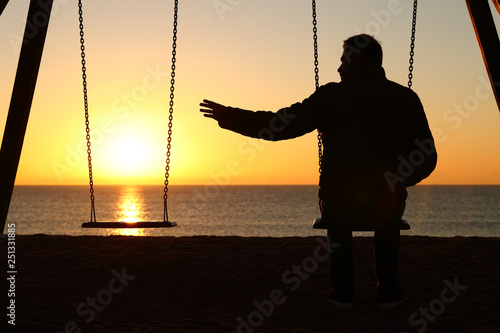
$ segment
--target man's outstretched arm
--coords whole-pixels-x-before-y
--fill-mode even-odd
[[[316,122],[310,102],[306,99],[303,103],[296,103],[289,107],[280,109],[276,112],[264,111],[258,111],[256,112],[230,107],[205,99],[200,105],[201,107],[200,112],[204,113],[205,117],[217,120],[220,127],[239,133],[246,136],[273,141],[288,139],[300,136],[312,131],[316,128]]]

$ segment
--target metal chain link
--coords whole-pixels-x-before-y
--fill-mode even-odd
[[[83,86],[84,98],[85,120],[86,129],[87,151],[88,161],[89,179],[90,191],[91,207],[90,222],[96,222],[95,211],[95,206],[94,202],[95,200],[93,184],[92,161],[91,154],[91,150],[90,135],[88,101],[87,86],[86,63],[85,56],[83,16],[82,4],[81,0],[78,1],[79,14],[80,41],[82,72]]]
[[[408,82],[408,86],[411,90],[412,85],[413,73],[414,53],[415,41],[416,28],[417,10],[417,0],[414,0],[413,7],[413,15],[412,22],[411,37],[410,52],[409,67]]]
[[[318,54],[317,31],[316,7],[316,1],[312,0],[313,33],[314,47],[314,61],[315,71],[314,69],[315,75],[315,85],[316,91],[319,87],[319,69]],[[323,142],[323,133],[318,129],[317,135],[318,143],[319,172],[321,176],[322,171],[322,167],[323,149],[322,150]]]
[[[174,96],[174,92],[176,61],[176,53],[178,10],[178,0],[174,0],[174,13],[173,32],[172,55],[171,76],[171,80],[169,110],[168,137],[167,142],[166,165],[165,170],[164,193],[164,222],[168,222],[168,209],[167,205],[168,193],[169,177],[170,165],[172,125],[173,115]]]

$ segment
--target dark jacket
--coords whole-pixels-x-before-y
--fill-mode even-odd
[[[346,220],[386,220],[401,217],[406,197],[406,187],[414,185],[430,175],[436,166],[437,156],[433,138],[421,103],[416,93],[409,89],[386,79],[384,70],[380,67],[369,67],[338,83],[329,83],[321,87],[307,99],[276,112],[262,111],[255,112],[233,108],[229,108],[219,118],[219,126],[252,137],[275,141],[298,137],[317,129],[323,133],[323,155],[319,197],[325,202],[332,217]]]

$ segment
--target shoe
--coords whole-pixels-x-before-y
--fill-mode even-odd
[[[398,290],[394,293],[389,295],[378,295],[377,300],[376,306],[378,309],[389,310],[393,309],[406,301],[407,298],[405,292],[402,290]]]
[[[327,301],[332,304],[336,306],[339,309],[347,310],[352,309],[354,308],[354,304],[353,300],[341,299],[332,293],[330,293],[327,297]]]

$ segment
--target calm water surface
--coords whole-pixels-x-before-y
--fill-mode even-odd
[[[82,229],[80,225],[90,219],[90,207],[89,190],[87,186],[15,186],[7,222],[16,222],[17,234],[82,235],[118,235],[185,236],[202,235],[225,236],[229,235],[273,237],[325,235],[324,231],[313,230],[311,226],[314,218],[320,216],[317,204],[317,186],[292,185],[288,186],[173,186],[169,188],[168,210],[170,219],[178,222],[178,227],[155,229]],[[405,216],[410,222],[412,229],[401,234],[451,237],[456,236],[500,237],[500,186],[445,186],[424,185],[410,188]],[[163,219],[163,188],[158,186],[96,186],[95,191],[97,221],[142,221]],[[371,235],[371,233],[356,233],[360,235]]]

